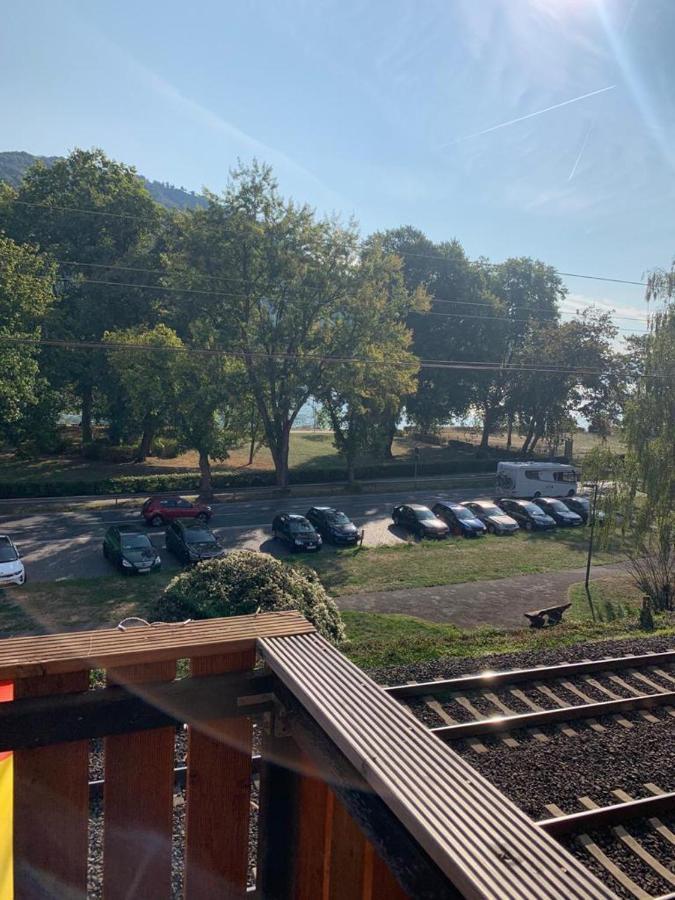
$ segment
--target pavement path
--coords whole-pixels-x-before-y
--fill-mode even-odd
[[[585,579],[585,567],[561,571],[509,577],[503,579],[430,587],[347,595],[336,598],[340,609],[382,613],[398,613],[436,622],[447,623],[463,628],[485,625],[508,628],[526,627],[524,612],[566,602],[568,587]],[[595,578],[625,573],[625,564],[593,566],[590,577]]]
[[[335,506],[343,510],[360,526],[365,526],[365,544],[369,546],[402,543],[406,535],[391,525],[391,510],[396,503],[417,502],[432,504],[440,499],[463,500],[490,495],[490,487],[471,486],[439,490],[430,485],[423,490],[413,491],[403,488],[387,493],[348,495],[340,493],[315,497],[250,500],[213,504],[214,513],[210,525],[225,547],[261,550],[280,557],[287,553],[271,536],[271,521],[278,512],[305,513],[313,504]],[[113,568],[102,557],[102,542],[106,529],[113,524],[136,524],[145,529],[138,515],[143,498],[139,498],[138,511],[112,508],[58,511],[53,504],[46,504],[43,511],[26,514],[9,513],[0,515],[0,533],[10,533],[23,555],[29,581],[43,581],[95,577],[113,574]],[[167,569],[179,567],[166,551],[164,529],[149,528],[148,532]],[[325,546],[322,553],[332,552],[333,548]]]

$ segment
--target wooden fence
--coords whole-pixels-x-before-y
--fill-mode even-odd
[[[299,898],[305,900],[398,900],[405,898],[479,897],[598,900],[614,895],[442,742],[320,636],[298,613],[288,612],[192,623],[0,640],[0,681],[13,681],[15,700],[0,704],[0,751],[14,752],[13,890],[15,898],[86,897],[88,888],[109,898],[153,900],[175,896],[178,881],[186,898]],[[102,849],[91,848],[89,767],[92,739],[103,740],[105,761]],[[175,830],[174,779],[176,726],[188,725],[184,832]],[[252,755],[260,751],[259,782],[252,779]]]

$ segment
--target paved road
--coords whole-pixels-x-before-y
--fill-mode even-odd
[[[507,577],[503,579],[398,590],[345,595],[335,599],[341,610],[404,614],[430,621],[453,624],[461,628],[469,628],[484,624],[506,628],[528,627],[524,612],[566,602],[569,587],[584,580],[585,568],[576,568],[563,571]],[[599,578],[625,574],[626,564],[593,565],[592,578]]]
[[[365,526],[365,545],[395,544],[405,540],[405,534],[393,528],[390,517],[392,506],[400,502],[417,502],[432,503],[440,499],[461,500],[481,496],[480,488],[473,486],[461,489],[404,491],[346,496],[342,494],[309,498],[268,499],[216,504],[210,525],[225,547],[254,549],[284,555],[282,548],[271,537],[270,527],[273,517],[280,511],[303,513],[315,502],[319,505],[332,505],[344,510],[359,526]],[[0,515],[0,533],[10,533],[23,554],[29,580],[46,581],[101,576],[113,573],[113,568],[102,558],[101,545],[106,528],[113,524],[140,523],[138,514],[129,510],[113,509],[58,512],[50,504],[43,512],[26,515]],[[154,546],[158,549],[167,568],[178,567],[164,548],[164,530],[159,528],[148,530]],[[331,552],[327,546],[322,552]]]

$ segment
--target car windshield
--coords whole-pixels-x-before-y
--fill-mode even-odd
[[[338,511],[327,515],[328,520],[331,524],[336,525],[345,525],[350,524],[350,519],[342,512]]]
[[[186,533],[186,542],[192,544],[215,544],[215,537],[208,531],[194,530]]]
[[[470,520],[475,518],[474,513],[467,509],[463,508],[452,508],[451,512],[452,511],[458,519],[463,520]]]
[[[534,516],[543,516],[547,514],[540,507],[533,503],[521,503],[521,508],[529,513]]]
[[[126,535],[121,537],[121,545],[123,549],[145,549],[150,546],[150,542],[147,536],[140,534],[136,535]]]
[[[17,553],[12,545],[8,543],[0,543],[0,563],[5,563],[14,561],[18,559]]]
[[[419,510],[414,510],[414,514],[418,520],[426,520],[436,518],[434,514],[430,510],[426,509],[421,509]]]
[[[547,505],[554,510],[558,512],[565,513],[569,513],[570,511],[561,500],[550,500]]]
[[[307,534],[313,532],[313,528],[311,524],[305,520],[299,521],[291,521],[289,525],[291,533],[296,534],[303,533]]]
[[[489,516],[501,516],[506,514],[497,507],[487,505],[489,506],[482,506],[481,509],[482,513]]]
[[[586,498],[578,497],[571,501],[573,505],[579,506],[588,511],[590,508],[590,501]]]

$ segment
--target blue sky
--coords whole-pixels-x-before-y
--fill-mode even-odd
[[[0,35],[0,149],[21,149],[40,154],[62,154],[76,146],[98,146],[149,176],[194,189],[222,189],[235,159],[256,156],[273,164],[283,190],[323,211],[355,216],[364,232],[413,223],[434,239],[459,238],[469,254],[499,260],[512,255],[536,256],[564,271],[606,275],[639,281],[650,268],[669,265],[675,252],[675,0],[278,0],[119,2],[112,4],[59,0],[24,0],[5,10]],[[622,315],[645,315],[642,288],[568,278],[572,305],[592,300],[622,307]],[[617,319],[622,328],[640,323]]]

